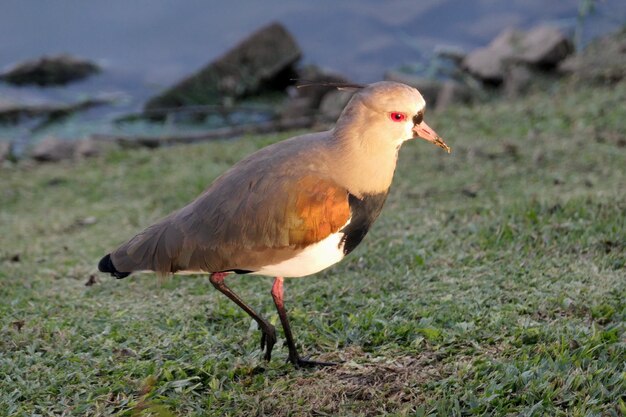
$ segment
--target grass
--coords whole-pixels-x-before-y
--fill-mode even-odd
[[[96,274],[97,259],[135,232],[196,196],[210,181],[243,156],[282,137],[258,137],[157,150],[111,151],[96,159],[66,164],[9,166],[0,170],[0,416],[90,415],[152,416],[220,415],[455,416],[478,415],[626,416],[626,106],[626,83],[610,87],[582,87],[569,84],[513,102],[502,101],[430,116],[428,120],[454,149],[450,156],[428,143],[409,142],[403,147],[392,191],[383,214],[362,245],[339,265],[308,279],[287,280],[286,301],[297,340],[306,356],[343,362],[339,367],[300,371],[284,363],[286,350],[279,341],[273,362],[265,364],[258,349],[259,334],[251,320],[211,286],[206,276],[175,277],[160,285],[152,274],[116,280]],[[271,278],[242,276],[229,281],[243,297],[277,324],[269,291]]]

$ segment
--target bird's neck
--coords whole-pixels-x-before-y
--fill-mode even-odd
[[[337,175],[336,181],[346,187],[351,193],[358,197],[383,193],[387,193],[392,181],[396,166],[398,149],[388,146],[380,146],[380,138],[367,138],[368,131],[355,132],[352,128],[343,130],[338,125],[331,136],[333,140],[331,146],[334,158],[340,165],[336,171]]]

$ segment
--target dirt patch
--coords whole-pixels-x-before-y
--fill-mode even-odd
[[[441,379],[445,376],[444,365],[434,351],[426,351],[413,356],[404,356],[391,359],[366,353],[358,348],[351,348],[338,355],[315,359],[344,361],[341,365],[309,373],[305,371],[288,381],[274,385],[272,391],[259,400],[257,415],[285,416],[290,415],[351,415],[355,412],[359,415],[372,416],[393,412],[400,413],[412,411],[424,401],[420,387],[427,382]]]

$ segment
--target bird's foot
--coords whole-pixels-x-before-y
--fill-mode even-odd
[[[265,351],[264,359],[267,361],[271,361],[271,354],[274,346],[277,340],[276,331],[274,326],[268,323],[260,326],[262,334],[261,339],[260,345],[262,351]]]
[[[301,358],[298,354],[294,355],[290,354],[287,361],[293,364],[297,368],[308,368],[319,367],[336,366],[339,364],[332,362],[327,362],[317,361],[311,360],[307,358]]]

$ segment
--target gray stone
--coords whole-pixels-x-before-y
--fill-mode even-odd
[[[456,81],[445,81],[440,89],[436,100],[435,111],[439,112],[443,111],[452,105],[471,102],[473,97],[472,89]]]
[[[499,84],[504,80],[507,69],[507,64],[511,62],[521,63],[540,68],[553,68],[573,51],[572,42],[562,33],[558,29],[547,26],[538,26],[526,32],[519,31],[512,29],[507,29],[500,34],[486,47],[478,49],[468,54],[463,61],[462,66],[466,71],[485,82],[495,84]]]
[[[86,158],[90,157],[94,157],[99,155],[103,152],[103,148],[104,144],[93,139],[92,138],[77,141],[74,152],[76,157]]]
[[[298,70],[298,79],[301,84],[330,83],[350,83],[347,77],[329,70],[313,65],[308,65]],[[302,87],[296,89],[297,95],[299,97],[308,98],[310,107],[313,109],[319,108],[323,97],[328,93],[336,90],[336,87],[319,85],[310,85],[312,86]]]
[[[280,113],[281,118],[291,118],[318,115],[323,98],[329,93],[337,91],[337,87],[324,84],[349,84],[350,82],[347,78],[337,73],[319,67],[314,65],[309,65],[302,68],[298,69],[298,73],[296,86],[291,86],[288,90],[290,97],[284,104]]]
[[[467,55],[465,51],[459,47],[447,45],[438,45],[434,47],[434,52],[437,57],[448,60],[458,65],[460,65]]]
[[[512,98],[517,98],[528,90],[532,83],[533,79],[533,73],[527,64],[519,63],[513,64],[512,62],[507,68],[504,80],[504,92],[507,97]]]
[[[19,85],[35,84],[41,86],[62,85],[85,78],[100,71],[100,68],[94,63],[90,61],[78,58],[65,54],[53,56],[45,56],[38,59],[25,61],[17,64],[0,75],[0,79],[12,84]]]
[[[19,123],[25,119],[37,117],[47,117],[50,122],[67,116],[77,112],[84,111],[94,107],[109,104],[115,100],[115,96],[103,95],[104,96],[87,99],[73,103],[64,103],[49,101],[20,99],[15,101],[10,99],[0,99],[0,122],[14,124]]]
[[[564,75],[570,75],[576,72],[582,65],[583,60],[582,58],[582,54],[575,54],[569,56],[560,63],[557,68],[558,72]]]
[[[52,137],[46,137],[37,144],[34,147],[30,153],[30,156],[35,160],[41,162],[56,162],[73,158],[77,143],[74,141],[63,140]]]
[[[559,71],[570,74],[574,74],[576,78],[582,81],[605,82],[617,82],[626,78],[626,29],[622,29],[621,31],[605,36],[594,41],[589,45],[579,54],[571,56],[559,65]]]
[[[6,98],[0,98],[0,122],[13,124],[19,122],[24,118],[39,116],[48,113],[50,108],[55,108],[61,103],[54,103],[40,100],[24,99],[16,100],[4,97]]]
[[[310,97],[301,97],[297,96],[295,97],[291,97],[286,100],[280,110],[279,114],[280,118],[285,119],[290,119],[307,116],[313,116],[317,111],[317,107],[312,106],[312,101]]]
[[[486,47],[477,49],[469,53],[462,62],[462,67],[471,74],[484,81],[494,83],[499,83],[503,80],[504,72],[503,61],[508,58],[512,57],[516,52],[521,40],[523,34],[517,30],[511,29],[507,29],[502,32]]]
[[[273,23],[257,31],[219,58],[192,75],[148,101],[145,106],[145,110],[180,107],[188,105],[221,104],[226,97],[240,98],[268,91],[283,91],[295,76],[294,65],[301,56],[301,51],[294,39],[282,25]]]
[[[12,159],[12,149],[11,142],[4,138],[0,138],[0,163],[4,161]]]
[[[320,104],[320,114],[323,119],[332,122],[336,121],[354,93],[354,91],[334,90],[324,95]]]
[[[573,52],[574,48],[573,43],[560,31],[556,28],[548,26],[538,26],[527,32],[522,38],[520,46],[521,53],[514,57],[522,62],[537,66],[548,67],[553,67],[564,59]]]
[[[434,106],[440,91],[443,85],[443,81],[435,80],[401,72],[401,71],[392,70],[385,73],[385,80],[398,82],[406,84],[418,89],[428,104]]]

